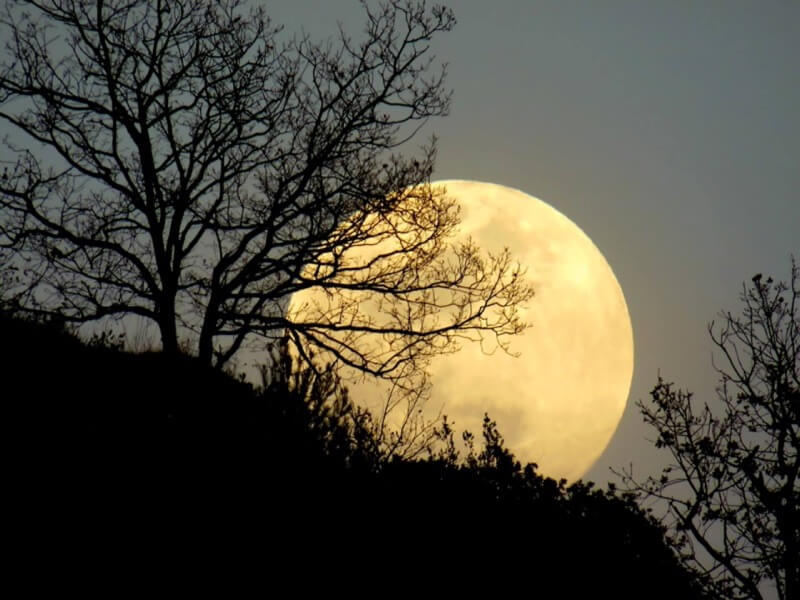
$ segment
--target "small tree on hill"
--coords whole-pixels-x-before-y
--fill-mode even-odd
[[[660,379],[652,392],[652,403],[638,403],[645,421],[657,431],[656,446],[670,452],[672,460],[660,477],[637,481],[630,470],[622,473],[625,483],[644,500],[657,500],[656,505],[665,507],[664,521],[683,543],[685,561],[705,574],[717,597],[762,599],[771,587],[781,600],[798,600],[800,594],[800,278],[794,260],[788,285],[757,274],[742,294],[743,309],[740,316],[724,312],[722,325],[710,324],[710,335],[721,355],[719,402],[699,404],[689,392],[679,390]]]

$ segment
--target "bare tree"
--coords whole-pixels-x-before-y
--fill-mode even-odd
[[[664,509],[664,522],[676,533],[683,548],[685,560],[704,574],[717,597],[761,599],[774,592],[782,600],[800,599],[800,356],[800,276],[793,260],[789,285],[756,275],[742,293],[743,309],[741,316],[723,312],[723,324],[709,327],[711,338],[721,354],[719,404],[698,404],[691,393],[677,390],[660,379],[652,394],[652,403],[638,403],[645,421],[657,431],[656,446],[668,450],[673,458],[660,477],[637,481],[630,469],[621,473],[629,489]]]
[[[243,347],[260,345],[288,333],[301,347],[322,347],[353,368],[398,381],[423,367],[430,354],[452,351],[459,339],[492,336],[501,343],[524,327],[514,307],[532,295],[508,254],[484,255],[472,245],[449,242],[460,218],[454,201],[429,184],[435,157],[435,139],[410,158],[397,153],[430,118],[447,114],[451,97],[429,48],[432,38],[455,24],[451,10],[398,0],[365,9],[366,24],[360,38],[339,31],[336,37],[318,43],[303,35],[285,39],[260,8],[249,9],[239,0],[6,0],[1,19],[6,46],[0,69],[0,118],[12,126],[15,137],[6,137],[0,185],[0,260],[5,270],[0,302],[15,310],[57,317],[73,324],[137,314],[157,325],[165,352],[176,352],[185,335],[202,361],[222,366]],[[287,314],[289,297],[307,289],[364,294],[381,298],[388,319],[378,324],[360,316],[357,299],[330,309]],[[390,352],[373,353],[364,336],[389,340]]]

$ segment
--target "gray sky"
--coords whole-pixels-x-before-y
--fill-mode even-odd
[[[659,374],[694,391],[699,398],[713,397],[715,381],[706,324],[722,309],[738,311],[741,283],[757,272],[787,278],[790,253],[800,256],[800,150],[800,3],[793,0],[582,0],[463,0],[450,3],[459,22],[454,31],[435,40],[438,56],[449,64],[449,85],[455,91],[451,116],[430,123],[418,140],[435,132],[439,137],[439,158],[435,178],[483,180],[520,189],[556,207],[587,233],[604,254],[623,288],[632,319],[635,339],[635,372],[628,408],[611,445],[585,478],[603,483],[612,478],[607,469],[634,461],[640,473],[655,469],[656,455],[632,401],[647,397]],[[276,0],[265,3],[273,18],[290,32],[304,28],[315,37],[336,33],[336,21],[355,34],[361,30],[364,10],[356,0]]]
[[[633,401],[648,396],[659,373],[702,398],[713,397],[715,382],[706,325],[722,308],[737,311],[741,284],[758,271],[788,278],[790,253],[800,254],[800,72],[800,3],[787,0],[668,0],[628,1],[597,0],[499,1],[465,0],[450,3],[459,25],[435,44],[440,58],[449,63],[449,84],[455,92],[451,116],[431,123],[423,134],[437,133],[440,144],[436,178],[485,180],[517,188],[548,202],[578,224],[605,254],[624,291],[633,322],[637,360],[629,405],[614,440],[586,478],[603,483],[609,479],[608,467],[634,463],[639,472],[654,468],[656,457]],[[314,35],[333,32],[338,19],[348,31],[359,32],[363,13],[356,0],[318,1],[279,0],[267,4],[276,21],[292,32],[302,27]]]

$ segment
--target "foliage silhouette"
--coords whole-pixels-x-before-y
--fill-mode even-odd
[[[427,120],[448,114],[450,94],[431,56],[431,40],[455,25],[450,9],[394,0],[366,10],[363,40],[340,33],[336,40],[316,42],[304,35],[284,40],[260,7],[249,11],[241,0],[106,0],[97,3],[44,0],[21,3],[6,0],[0,19],[7,42],[0,68],[0,116],[18,136],[6,140],[0,183],[0,301],[9,309],[80,323],[136,315],[158,326],[164,351],[177,354],[184,335],[201,362],[223,366],[244,346],[259,349],[288,333],[300,348],[323,347],[351,367],[400,382],[421,374],[430,355],[453,350],[459,340],[494,336],[500,345],[524,327],[514,308],[532,294],[507,253],[484,256],[474,245],[449,243],[459,218],[455,202],[429,183],[435,156],[433,141],[414,158],[397,154]],[[323,290],[330,298],[347,289],[352,299],[335,307],[318,305],[289,316],[286,310],[289,297],[305,289]],[[381,298],[387,320],[378,324],[358,310],[361,293]],[[384,251],[366,262],[354,256],[381,243]],[[365,340],[370,337],[388,340],[388,352],[378,352]]]
[[[672,460],[660,476],[641,481],[634,478],[632,468],[621,473],[628,489],[637,493],[641,501],[658,501],[655,505],[664,508],[663,521],[680,541],[684,562],[705,575],[709,588],[720,597],[760,599],[773,592],[782,600],[800,599],[800,363],[800,275],[793,259],[788,285],[756,274],[749,285],[743,286],[741,315],[722,313],[722,323],[708,326],[711,338],[721,354],[723,365],[716,368],[720,376],[717,403],[698,403],[690,392],[678,390],[660,378],[652,393],[652,403],[638,403],[646,423],[657,431],[656,446],[668,450]]]
[[[288,561],[294,560],[337,579],[357,566],[359,580],[384,582],[401,572],[420,584],[425,572],[441,580],[442,591],[471,590],[476,582],[463,571],[473,563],[493,590],[518,589],[522,584],[544,595],[551,584],[569,598],[611,593],[618,597],[701,598],[691,573],[681,567],[659,524],[638,508],[631,497],[612,490],[602,492],[583,482],[571,486],[539,476],[534,465],[522,466],[505,447],[493,421],[485,417],[481,448],[473,447],[463,461],[456,450],[453,427],[445,418],[427,457],[410,460],[386,455],[374,441],[364,412],[353,406],[331,368],[310,368],[294,361],[283,343],[273,347],[274,358],[258,390],[191,358],[152,353],[134,355],[96,343],[82,344],[59,327],[0,316],[2,355],[9,393],[6,404],[17,408],[8,416],[16,433],[10,441],[17,457],[25,508],[37,512],[36,526],[52,532],[70,522],[81,525],[73,533],[85,538],[91,529],[116,531],[121,524],[156,531],[157,539],[176,538],[165,544],[170,557],[215,543],[240,550],[267,545]]]

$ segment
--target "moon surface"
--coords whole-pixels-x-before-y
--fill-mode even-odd
[[[507,446],[522,463],[537,462],[541,474],[572,481],[584,476],[605,449],[615,431],[627,403],[633,371],[633,332],[625,299],[613,271],[597,247],[577,225],[547,203],[514,189],[491,183],[457,180],[434,182],[461,206],[461,224],[455,241],[470,236],[483,250],[497,253],[506,246],[523,267],[536,295],[519,312],[529,327],[510,341],[511,356],[499,350],[486,355],[477,343],[465,343],[457,353],[435,357],[431,363],[431,397],[424,410],[431,419],[445,413],[457,432],[472,430],[480,448],[482,420],[485,413],[496,422]],[[351,386],[351,394],[356,403],[375,393],[361,385]]]
[[[487,356],[474,344],[464,346],[456,355],[437,358],[432,366],[433,403],[439,402],[458,430],[466,427],[478,435],[484,412],[497,423],[509,449],[523,462],[537,462],[541,473],[556,478],[576,479],[584,475],[606,448],[617,427],[627,403],[633,371],[633,331],[623,292],[609,264],[588,236],[563,214],[535,197],[501,185],[468,181],[439,181],[462,207],[461,236],[470,236],[484,249],[495,252],[506,246],[525,268],[536,294],[520,312],[530,327],[511,341],[511,351],[521,354],[515,358],[499,351]]]

